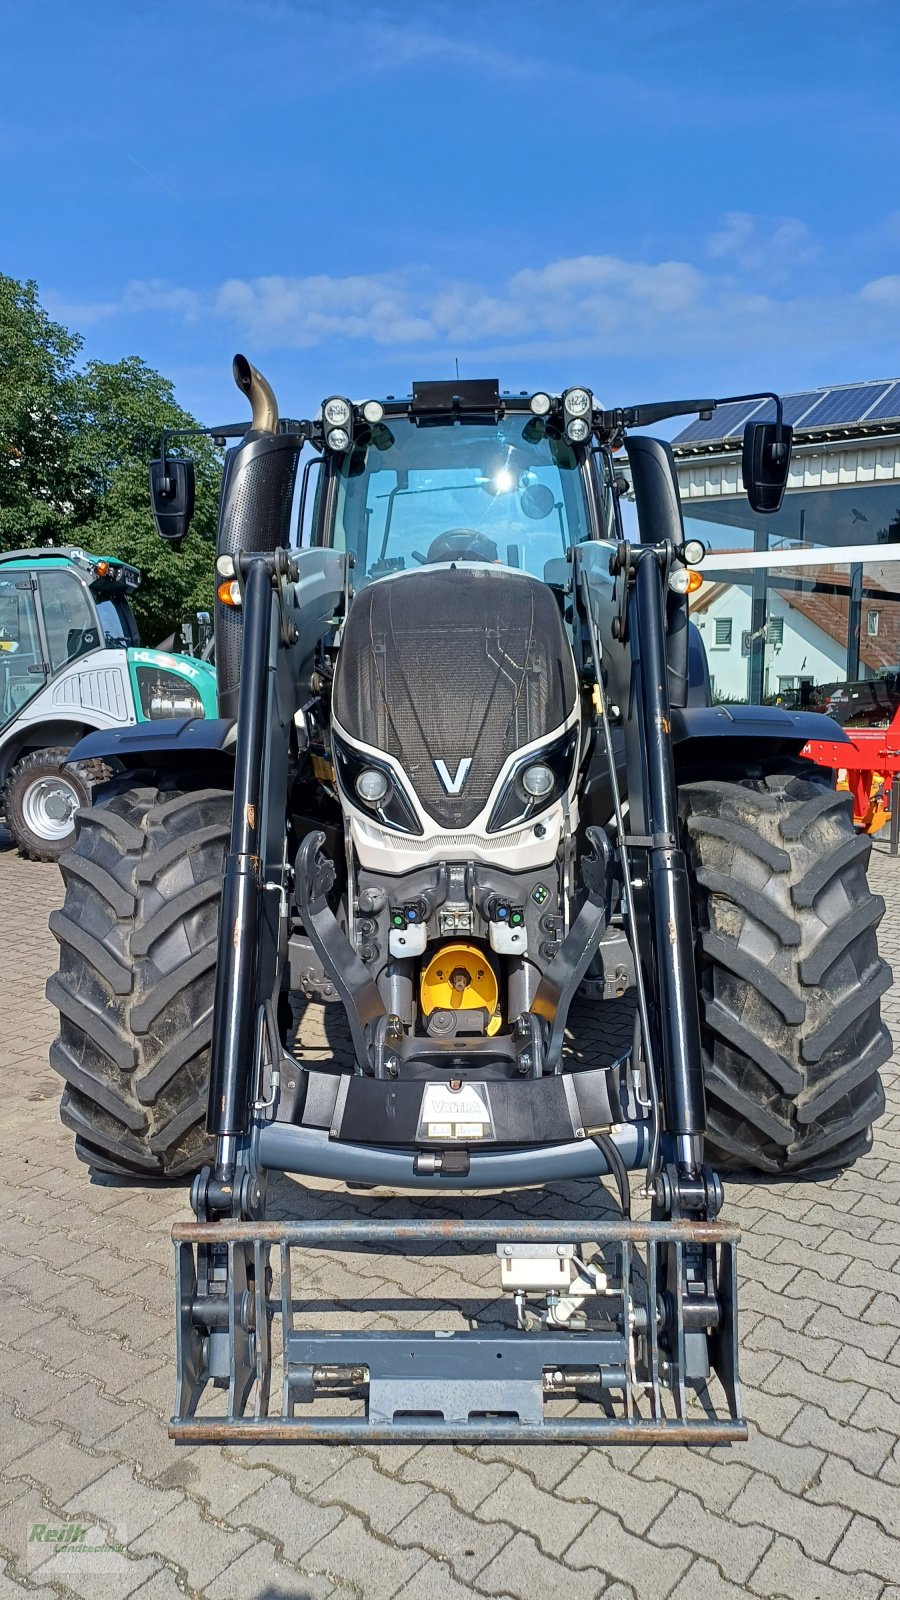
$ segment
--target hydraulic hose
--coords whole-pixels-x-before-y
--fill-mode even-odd
[[[610,1172],[616,1182],[622,1214],[627,1219],[631,1219],[631,1197],[627,1170],[623,1159],[613,1140],[605,1132],[597,1131],[590,1136],[608,1162]]]

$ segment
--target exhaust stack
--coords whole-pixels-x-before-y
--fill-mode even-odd
[[[252,412],[250,431],[254,433],[277,433],[279,414],[276,397],[270,384],[245,356],[239,353],[234,356],[232,367],[235,384],[250,401]]]
[[[235,355],[232,372],[237,386],[250,402],[252,414],[250,426],[242,441],[226,455],[221,492],[216,547],[217,556],[261,551],[268,552],[291,544],[291,515],[297,467],[302,441],[296,434],[280,433],[278,405],[271,385],[244,355]],[[220,717],[236,717],[241,669],[243,626],[241,613],[216,600],[216,666]]]

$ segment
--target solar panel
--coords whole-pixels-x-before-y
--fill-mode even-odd
[[[802,427],[806,425],[806,416],[821,399],[821,391],[808,391],[783,397],[783,422],[793,425],[798,422]],[[766,415],[774,416],[774,410],[770,403]]]
[[[884,380],[880,382],[840,386],[791,394],[783,398],[783,421],[796,427],[799,431],[868,422],[900,417],[900,380]],[[774,406],[770,400],[750,402],[736,402],[719,407],[708,422],[693,422],[672,441],[676,445],[720,441],[739,437],[748,419],[759,421],[774,418]]]
[[[682,443],[719,440],[740,435],[747,420],[758,413],[761,418],[764,414],[763,407],[765,402],[756,400],[736,402],[718,407],[709,421],[697,421],[691,424],[677,436],[676,443]]]
[[[880,397],[877,403],[866,415],[865,420],[869,422],[900,417],[900,380],[891,383],[887,389]]]
[[[804,419],[802,424],[803,428],[818,428],[831,425],[857,423],[873,404],[891,386],[887,383],[880,385],[868,384],[836,389],[824,395]]]

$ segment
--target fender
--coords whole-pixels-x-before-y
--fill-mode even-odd
[[[84,737],[87,731],[93,727],[90,716],[82,713],[74,717],[57,716],[52,719],[23,724],[19,719],[11,723],[0,738],[0,788],[5,784],[10,772],[23,754],[31,750],[54,747],[68,749]]]
[[[127,769],[151,769],[182,770],[202,762],[205,767],[212,765],[211,777],[219,775],[224,767],[230,781],[234,762],[235,724],[231,719],[209,718],[157,719],[124,727],[98,730],[82,738],[69,753],[68,761],[98,759],[116,761]]]
[[[671,730],[677,770],[682,773],[684,769],[702,766],[707,758],[714,758],[718,766],[732,754],[734,760],[741,764],[763,761],[769,766],[780,759],[797,757],[808,741],[827,739],[832,742],[852,745],[847,733],[828,716],[808,711],[790,711],[768,706],[694,706],[671,709]]]

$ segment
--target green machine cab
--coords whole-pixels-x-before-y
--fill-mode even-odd
[[[71,749],[87,732],[122,727],[160,718],[196,718],[216,714],[214,670],[206,662],[141,646],[130,598],[141,582],[139,570],[113,557],[99,557],[73,546],[13,551],[0,556],[0,797],[7,825],[22,853],[36,860],[56,860],[73,838],[75,810],[89,803],[93,784],[108,774],[108,767],[96,761],[66,763]]]

